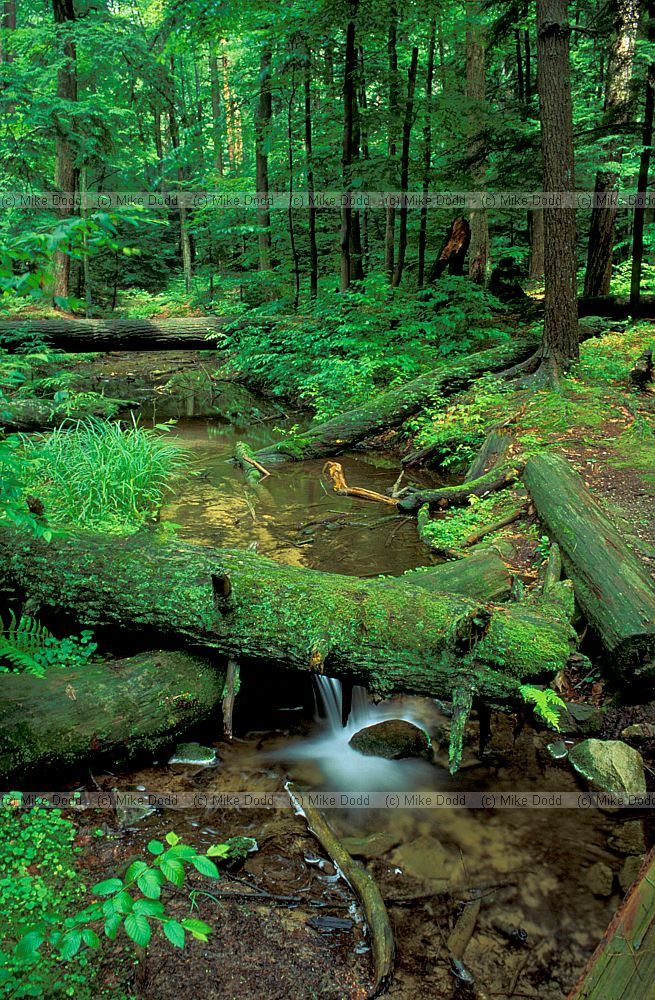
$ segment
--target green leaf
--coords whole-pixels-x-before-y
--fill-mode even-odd
[[[127,891],[122,891],[115,896],[113,901],[115,912],[124,915],[132,911],[134,901]]]
[[[98,883],[92,887],[92,891],[99,895],[108,895],[122,889],[123,885],[123,880],[116,878],[111,878]]]
[[[164,913],[164,906],[161,902],[150,899],[144,899],[135,901],[133,912],[136,914],[141,914],[149,916],[161,917]]]
[[[89,947],[94,949],[98,947],[100,942],[98,936],[92,929],[87,927],[82,930],[82,938],[84,943]]]
[[[119,914],[115,913],[107,917],[104,924],[104,932],[108,939],[113,941],[116,937],[119,927],[120,929],[123,917]]]
[[[148,865],[141,860],[136,860],[129,865],[125,877],[125,882],[129,883],[138,879],[138,878],[143,872],[148,870]]]
[[[82,942],[82,933],[78,930],[72,930],[65,934],[63,940],[60,950],[60,956],[62,960],[66,961],[71,959],[78,951]]]
[[[44,934],[40,931],[34,930],[22,936],[16,947],[15,952],[17,956],[24,959],[35,958],[39,957],[39,949],[45,938]]]
[[[128,936],[136,944],[141,947],[146,947],[150,941],[151,935],[151,929],[147,919],[144,915],[136,913],[130,913],[125,920],[125,930]]]
[[[169,919],[163,925],[164,933],[167,938],[175,947],[182,948],[184,947],[185,937],[184,927],[178,922],[172,919]]]
[[[181,839],[177,834],[171,831],[167,833],[165,838],[167,843],[172,846],[179,844]]]
[[[207,940],[207,935],[212,932],[212,928],[204,922],[194,918],[187,918],[182,921],[182,926],[187,930],[189,930],[194,938],[206,942]]]
[[[137,880],[137,885],[144,896],[154,900],[159,899],[161,894],[161,885],[163,881],[163,877],[161,873],[158,869],[147,869]]]
[[[161,871],[167,880],[179,887],[183,885],[184,881],[184,867],[181,861],[174,858],[161,857],[160,864]]]
[[[220,874],[218,869],[214,863],[207,857],[199,855],[190,859],[193,866],[203,875],[213,878],[219,878]]]
[[[225,858],[229,856],[230,852],[230,846],[227,844],[218,844],[210,846],[206,853],[208,857],[216,857]]]
[[[164,846],[159,840],[153,839],[148,843],[147,847],[150,853],[154,855],[158,855],[164,853]]]

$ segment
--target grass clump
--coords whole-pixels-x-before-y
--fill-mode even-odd
[[[161,433],[136,426],[125,428],[119,424],[92,419],[86,419],[67,426],[63,425],[48,435],[40,435],[24,442],[24,493],[32,495],[43,503],[45,517],[50,524],[123,532],[136,530],[159,510],[166,493],[188,462],[186,454],[177,442],[165,438]]]

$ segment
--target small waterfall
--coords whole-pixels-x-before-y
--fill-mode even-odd
[[[332,733],[350,736],[356,731],[379,720],[379,715],[376,711],[365,688],[361,686],[353,686],[350,710],[345,728],[343,722],[343,686],[340,680],[322,675],[314,675],[314,687],[317,721],[324,722]]]

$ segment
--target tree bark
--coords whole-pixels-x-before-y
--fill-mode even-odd
[[[176,107],[175,86],[175,69],[174,56],[170,57],[170,71],[166,84],[170,138],[176,163],[177,180],[181,189],[185,186],[185,166],[183,161]],[[190,294],[192,290],[192,254],[191,243],[187,221],[187,208],[180,203],[178,207],[178,214],[180,229],[180,245],[186,294]]]
[[[127,659],[64,669],[53,667],[41,678],[23,673],[0,674],[0,780],[40,775],[46,770],[71,771],[87,764],[111,765],[153,755],[171,745],[193,726],[207,718],[222,697],[225,669],[218,663],[182,652],[159,651],[146,653]]]
[[[561,193],[565,198],[574,192],[574,162],[569,47],[570,28],[567,17],[567,0],[537,0],[537,27],[542,154],[543,160],[544,192]],[[574,207],[549,207],[544,209],[545,256],[545,309],[542,351],[543,364],[552,371],[567,367],[579,357],[576,296],[576,224]]]
[[[396,7],[392,5],[390,11],[390,17],[387,42],[389,93],[388,174],[390,188],[395,188],[395,179],[397,143],[396,131],[398,127],[399,113],[399,91],[397,45],[397,33],[398,13]],[[393,281],[395,250],[395,207],[393,203],[389,203],[386,210],[385,245],[385,271],[389,283]]]
[[[609,295],[617,211],[617,191],[620,173],[613,164],[620,164],[622,159],[622,138],[614,136],[606,146],[602,157],[608,165],[597,172],[594,191],[595,199],[602,199],[602,204],[595,204],[592,208],[584,289],[584,296]],[[605,102],[603,124],[613,130],[624,128],[631,117],[631,80],[639,18],[640,0],[613,0],[615,37],[609,55],[606,78]]]
[[[431,176],[432,144],[432,131],[431,122],[435,55],[436,45],[437,20],[435,16],[431,24],[425,90],[425,123],[423,133],[424,144],[423,159],[423,194],[425,201],[421,208],[418,248],[418,265],[417,284],[418,288],[423,288],[425,277],[425,261],[427,238],[427,221],[428,217],[427,198]]]
[[[418,48],[414,47],[412,51],[410,67],[408,73],[407,97],[403,131],[401,162],[401,192],[406,195],[409,188],[409,160],[411,133],[413,121],[413,112],[414,98],[418,61]],[[394,287],[398,287],[401,283],[405,260],[407,244],[407,232],[408,210],[407,203],[402,203],[400,211],[400,218],[398,252],[392,283]]]
[[[467,51],[466,74],[466,95],[475,106],[476,116],[480,114],[484,106],[485,98],[485,50],[484,33],[481,22],[482,14],[481,5],[475,0],[470,0],[467,4],[467,26],[466,39]],[[480,286],[486,284],[490,266],[488,216],[486,208],[474,208],[470,215],[470,226],[471,232],[469,260],[469,278]],[[472,189],[482,190],[486,173],[486,159],[482,141],[479,136],[472,141],[471,157],[473,164],[471,172]]]
[[[13,60],[13,54],[8,40],[7,33],[15,30],[17,26],[16,7],[16,0],[4,0],[0,22],[0,65],[5,64],[10,64]]]
[[[279,564],[250,551],[220,550],[153,539],[146,531],[126,539],[85,533],[54,536],[49,545],[4,527],[0,532],[0,567],[5,579],[42,604],[74,613],[85,626],[131,627],[178,642],[183,641],[270,670],[271,664],[287,669],[325,673],[365,684],[375,697],[403,691],[449,699],[456,689],[474,690],[478,698],[492,706],[515,705],[520,701],[519,684],[546,678],[563,669],[575,644],[575,635],[558,601],[494,606],[453,594],[440,595],[394,581],[357,579]],[[501,670],[496,663],[502,650],[504,664]]]
[[[528,222],[530,246],[529,278],[533,281],[541,281],[544,277],[545,262],[544,231],[544,216],[542,207],[528,211]]]
[[[655,104],[655,61],[648,68],[646,75],[646,82],[643,131],[637,188],[638,197],[634,215],[630,301],[631,308],[636,312],[640,302],[644,244],[643,240],[648,183],[653,135],[653,123]],[[650,0],[648,7],[649,13],[648,36],[649,41],[655,41],[655,3]]]
[[[270,46],[266,44],[262,49],[260,56],[259,94],[255,117],[256,179],[256,184],[258,200],[257,213],[259,256],[259,271],[271,270],[271,221],[269,204],[268,149],[272,117],[271,62],[272,55]]]
[[[578,603],[607,650],[609,669],[626,684],[639,684],[643,693],[655,680],[655,588],[644,569],[579,476],[562,457],[549,454],[539,454],[529,459],[522,477],[539,515],[549,534],[559,545],[566,574],[573,582]]]
[[[447,267],[451,275],[462,275],[464,270],[464,262],[471,240],[471,230],[468,221],[463,217],[457,217],[451,225],[449,232],[437,258],[430,271],[428,280],[430,284],[438,279]]]
[[[509,597],[512,583],[512,574],[503,559],[511,557],[511,546],[500,542],[495,545],[490,545],[474,550],[465,558],[431,567],[425,567],[405,573],[398,581],[404,584],[410,584],[435,593],[457,593],[485,602],[505,600]]]
[[[221,92],[218,62],[218,57],[213,45],[210,49],[209,64],[211,94],[213,150],[216,170],[219,178],[224,177],[223,144],[223,131],[221,109]]]
[[[351,20],[347,27],[343,89],[344,115],[342,149],[342,184],[345,197],[341,212],[340,251],[340,292],[348,291],[353,276],[351,262],[352,220],[352,209],[348,196],[351,190],[352,175],[354,106],[355,102],[356,56],[355,36],[356,32],[355,21]],[[352,16],[356,16],[357,4],[353,3],[351,7]]]
[[[76,47],[69,30],[76,19],[73,0],[53,0],[53,10],[56,36],[64,61],[57,73],[57,99],[74,105],[78,98]],[[56,121],[56,134],[55,187],[69,199],[73,199],[76,193],[78,172],[75,163],[75,152],[69,125]],[[70,269],[71,259],[69,254],[62,250],[57,250],[54,255],[54,283],[53,294],[55,299],[67,299],[69,294]],[[74,214],[74,207],[66,203],[65,198],[58,211],[59,217],[63,220]]]
[[[310,260],[310,299],[315,300],[318,294],[318,254],[316,232],[316,208],[313,200],[315,188],[314,183],[314,173],[312,119],[311,79],[311,51],[308,44],[305,49],[304,78],[304,113],[305,145],[307,188],[309,200],[308,213],[308,229]]]

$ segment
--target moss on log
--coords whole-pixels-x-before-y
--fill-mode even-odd
[[[466,506],[469,496],[485,497],[490,494],[502,490],[516,482],[521,475],[522,465],[517,463],[493,468],[476,479],[465,481],[461,484],[434,490],[417,491],[409,494],[397,502],[398,510],[407,514],[417,513],[426,504],[431,511],[439,511],[453,505]]]
[[[655,589],[647,573],[582,480],[565,459],[551,454],[540,454],[530,458],[524,471],[523,478],[537,511],[549,534],[559,545],[564,569],[574,585],[576,598],[581,609],[599,636],[608,653],[609,667],[626,683],[648,680],[648,689],[652,690],[655,679]]]
[[[132,658],[68,669],[52,668],[42,677],[21,673],[0,674],[0,778],[5,781],[11,777],[56,767],[59,772],[90,762],[121,762],[157,752],[207,716],[222,697],[226,670],[206,659],[180,652],[161,651],[141,654]]]
[[[468,684],[480,699],[498,707],[519,702],[518,684],[530,678],[546,677],[563,668],[576,639],[560,608],[549,602],[540,607],[492,605],[453,594],[435,594],[390,580],[364,580],[282,565],[249,551],[220,550],[160,540],[153,529],[125,539],[83,533],[55,537],[48,545],[4,527],[0,532],[0,573],[42,604],[72,611],[84,625],[128,626],[213,649],[239,660],[249,659],[303,671],[314,670],[363,682],[377,697],[401,690],[449,699],[454,689]]]
[[[527,333],[509,342],[474,354],[467,358],[448,361],[427,373],[399,387],[378,395],[367,404],[339,415],[300,434],[289,436],[275,445],[262,449],[255,453],[258,460],[267,467],[274,463],[328,457],[348,449],[359,442],[401,424],[431,402],[436,396],[453,393],[465,389],[474,380],[490,372],[498,372],[529,357],[540,344],[540,335]]]
[[[462,594],[472,598],[484,601],[501,601],[509,597],[512,583],[512,574],[503,559],[511,558],[512,546],[508,544],[482,547],[465,558],[436,566],[409,571],[400,578],[400,582],[411,584],[435,593],[448,592]]]

